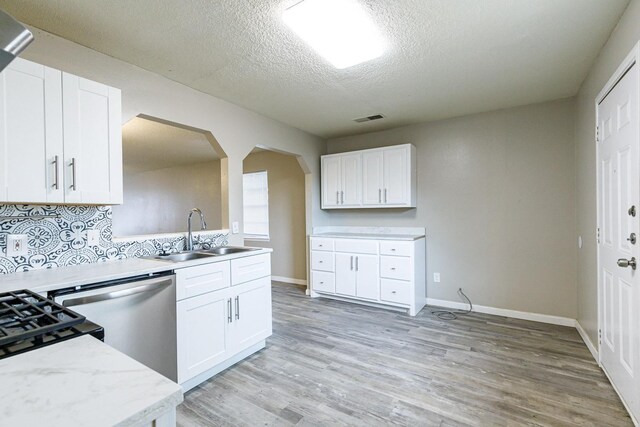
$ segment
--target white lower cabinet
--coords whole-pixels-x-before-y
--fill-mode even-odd
[[[246,265],[256,265],[249,257],[264,263],[264,257],[270,258],[269,254],[240,258],[230,261],[224,261],[176,270],[177,295],[179,299],[176,306],[177,314],[177,343],[178,383],[182,385],[185,392],[252,353],[264,347],[264,340],[272,334],[272,317],[270,268],[263,268],[263,277],[254,278],[255,274],[246,274]],[[252,279],[239,283],[247,276]]]
[[[320,296],[357,302],[406,308],[410,315],[415,316],[426,304],[426,247],[424,238],[403,241],[367,239],[363,238],[356,239],[317,237],[311,237],[311,280],[312,296]]]

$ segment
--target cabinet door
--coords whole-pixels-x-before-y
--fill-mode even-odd
[[[233,309],[232,335],[234,352],[239,352],[269,337],[272,333],[271,285],[271,277],[263,277],[238,286],[234,288]]]
[[[69,203],[110,204],[122,204],[122,153],[121,130],[121,96],[119,90],[63,72],[64,141],[65,161],[65,201]]]
[[[336,294],[351,296],[356,296],[356,282],[355,259],[355,255],[348,253],[335,253],[335,290]]]
[[[231,324],[231,295],[226,291],[212,292],[178,302],[176,306],[177,334],[177,348],[178,382],[182,383],[213,367],[231,356],[230,351],[230,342],[228,331]]]
[[[322,208],[333,207],[337,207],[340,203],[341,179],[341,164],[339,156],[332,156],[328,157],[322,157],[321,173],[322,175]]]
[[[61,164],[63,157],[62,101],[61,72],[26,60],[16,59],[0,75],[0,164],[0,201],[24,203],[59,203],[63,201],[63,194],[61,178]]]
[[[383,151],[384,159],[384,183],[383,202],[388,205],[410,205],[411,203],[409,191],[410,179],[409,148],[405,146],[398,148],[388,148]]]
[[[380,294],[379,260],[378,255],[364,255],[358,254],[356,257],[356,284],[356,295],[361,298],[375,300],[379,300]]]
[[[364,206],[374,206],[382,204],[383,177],[383,150],[377,150],[362,153],[362,180],[363,184],[362,191],[362,201]]]
[[[362,200],[361,190],[362,182],[362,168],[361,170],[362,156],[360,152],[356,154],[347,154],[341,155],[341,180],[342,186],[340,196],[340,206],[348,207],[362,206]]]

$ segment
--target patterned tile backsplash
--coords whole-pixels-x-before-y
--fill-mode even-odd
[[[144,237],[127,239],[118,238],[114,242],[112,234],[112,209],[107,206],[51,206],[29,205],[0,205],[0,274],[44,268],[100,262],[116,259],[132,258],[153,255],[165,251],[179,251],[184,249],[186,237],[182,236],[170,235],[166,237],[148,238]],[[23,234],[28,236],[28,256],[7,257],[6,248],[8,234]],[[194,233],[194,237],[204,248],[227,245],[228,234],[214,231]],[[98,246],[88,246],[87,241],[87,230],[95,229],[99,231],[100,238]],[[59,216],[57,218],[1,220],[7,216],[33,216],[35,215]]]

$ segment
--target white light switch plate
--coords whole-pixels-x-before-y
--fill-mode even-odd
[[[433,273],[433,277],[434,283],[440,283],[441,279],[440,281],[440,273]]]
[[[28,236],[23,234],[11,234],[7,236],[7,249],[6,247],[7,256],[9,257],[28,256]]]
[[[232,224],[232,233],[234,234],[238,234],[239,232],[239,222],[235,221]]]
[[[99,230],[93,229],[89,229],[91,230],[87,230],[87,245],[90,246],[98,246],[99,244],[100,233]]]

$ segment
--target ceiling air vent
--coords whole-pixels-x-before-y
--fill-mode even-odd
[[[384,118],[384,116],[380,114],[375,114],[377,115],[373,115],[365,117],[354,119],[355,122],[360,123],[376,120],[378,120]]]

